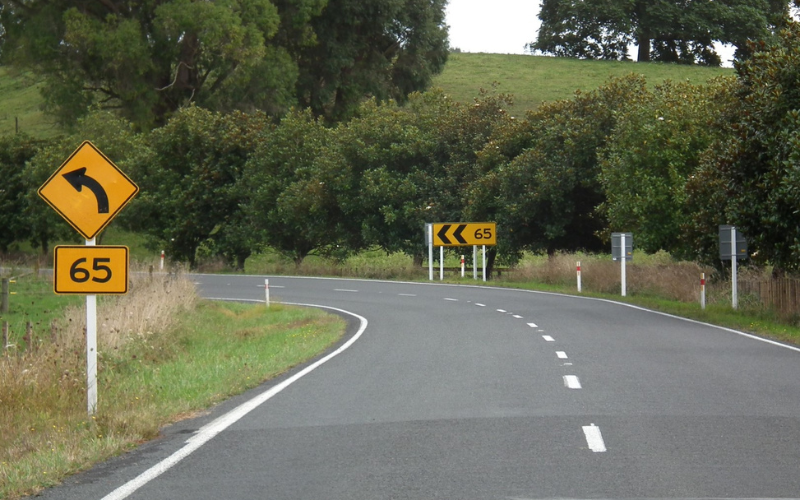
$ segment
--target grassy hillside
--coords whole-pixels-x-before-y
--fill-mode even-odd
[[[20,131],[39,137],[49,137],[58,133],[59,129],[40,109],[42,100],[37,83],[30,74],[21,74],[6,67],[0,66],[0,136],[14,134],[18,123]]]
[[[594,61],[538,56],[465,53],[452,53],[443,73],[434,80],[434,85],[442,88],[457,101],[468,102],[478,95],[481,88],[490,89],[493,83],[498,82],[498,92],[513,94],[516,101],[510,112],[521,117],[526,110],[535,109],[540,103],[570,98],[576,90],[590,90],[598,87],[613,76],[621,76],[631,73],[643,74],[649,83],[657,84],[665,80],[682,81],[688,80],[693,83],[704,83],[710,79],[722,75],[732,75],[734,70],[727,68],[714,68],[669,64],[602,61]]]
[[[644,74],[651,83],[659,83],[666,79],[677,80],[688,80],[695,83],[703,83],[716,76],[733,74],[733,69],[689,66],[655,63],[612,62],[520,55],[453,53],[450,57],[444,72],[434,80],[434,85],[442,88],[457,101],[468,102],[478,95],[481,88],[489,89],[497,81],[498,91],[513,94],[516,101],[510,112],[521,116],[527,110],[536,108],[542,102],[570,98],[577,89],[590,90],[602,85],[610,76],[620,76],[633,72]],[[20,130],[39,137],[47,137],[57,134],[59,129],[40,109],[41,99],[39,87],[30,75],[16,73],[5,67],[0,67],[0,135],[14,134],[17,117]]]

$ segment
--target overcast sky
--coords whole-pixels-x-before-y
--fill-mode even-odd
[[[525,53],[525,44],[535,40],[540,23],[538,17],[540,0],[449,0],[446,12],[446,22],[449,27],[450,48],[458,48],[465,52],[481,53],[520,54]],[[719,52],[725,66],[730,66],[729,60],[732,56],[732,49],[724,48]],[[630,56],[635,57],[636,52],[632,51]]]
[[[538,13],[540,0],[450,0],[447,7],[446,22],[450,26],[449,35],[451,48],[458,48],[466,52],[477,52],[511,54],[523,54],[525,44],[535,40],[539,24]]]

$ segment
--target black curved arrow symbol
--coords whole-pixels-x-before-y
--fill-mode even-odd
[[[98,206],[98,214],[104,214],[109,213],[109,202],[108,197],[103,187],[93,178],[85,175],[87,169],[84,167],[62,175],[79,193],[84,186],[91,190],[96,197]]]
[[[451,224],[444,224],[438,232],[437,235],[441,242],[445,244],[446,245],[451,244],[451,241],[447,237],[446,232],[451,228]]]
[[[467,244],[467,241],[461,236],[462,232],[466,229],[467,225],[466,224],[462,224],[457,227],[458,228],[454,231],[453,236],[459,243],[463,244]]]

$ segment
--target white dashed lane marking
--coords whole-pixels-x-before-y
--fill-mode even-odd
[[[518,319],[522,319],[524,317],[520,315],[513,315],[514,318]]]
[[[411,297],[415,297],[418,295],[414,294],[400,293],[399,296]]]
[[[584,426],[582,427],[589,449],[596,453],[601,452],[605,452],[607,451],[600,429],[592,423],[590,426]]]
[[[543,335],[542,337],[545,341],[549,342],[553,342],[555,341],[553,337],[548,335]]]
[[[503,309],[498,309],[495,311],[502,313],[506,313],[507,311]]]
[[[476,306],[481,307],[486,307],[486,305],[481,303],[475,303]]]
[[[348,289],[334,289],[334,291],[339,292],[358,293],[358,290]]]
[[[538,326],[534,323],[526,323],[532,328],[538,328]]]
[[[568,358],[566,353],[563,351],[557,351],[556,354],[559,359],[566,359]]]
[[[562,378],[564,378],[564,383],[567,388],[572,389],[581,389],[582,387],[580,382],[577,376],[573,375],[566,375]]]
[[[444,298],[445,301],[458,301],[458,299],[452,298]]]

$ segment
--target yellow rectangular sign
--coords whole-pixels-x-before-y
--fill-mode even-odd
[[[125,294],[128,290],[129,251],[127,246],[56,246],[55,250],[54,267],[54,290],[56,294],[83,294],[87,295],[104,294]]]
[[[433,239],[433,245],[451,247],[481,245],[492,246],[496,245],[496,223],[492,222],[484,222],[482,223],[436,223],[432,224]]]

